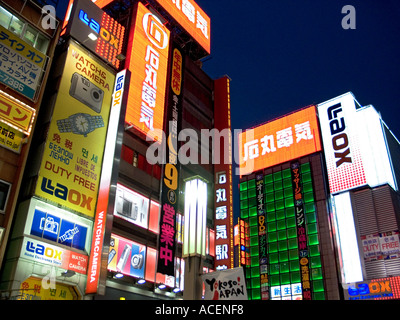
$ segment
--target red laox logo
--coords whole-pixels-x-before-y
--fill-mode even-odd
[[[165,32],[165,28],[159,19],[151,13],[148,13],[143,16],[143,27],[146,35],[150,41],[153,45],[160,49],[163,49],[167,47],[168,43],[168,35],[166,31]]]

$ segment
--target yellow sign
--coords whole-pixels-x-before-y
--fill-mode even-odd
[[[42,73],[47,63],[47,56],[37,50],[25,42],[13,33],[6,29],[0,26],[0,54],[1,58],[0,69],[0,81],[7,86],[30,99],[34,99],[41,80]]]
[[[31,129],[36,111],[32,108],[9,95],[0,90],[0,121],[7,124],[24,133],[29,136]]]
[[[14,129],[6,124],[0,123],[0,145],[17,153],[20,153],[22,144],[22,141],[24,137],[23,133],[20,132]]]
[[[80,298],[79,294],[70,286],[57,283],[51,283],[51,281],[46,279],[42,279],[31,277],[21,283],[20,290],[18,300],[76,300]]]
[[[39,196],[86,215],[93,217],[97,200],[98,189],[101,171],[104,148],[115,76],[100,60],[88,54],[86,50],[71,42],[67,52],[67,56],[60,86],[55,105],[40,169],[35,193]]]

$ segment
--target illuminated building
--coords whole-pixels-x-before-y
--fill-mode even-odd
[[[210,19],[194,1],[186,2],[192,6],[181,7],[166,1],[133,1],[121,8],[121,1],[102,1],[76,0],[69,3],[55,60],[52,64],[51,80],[46,89],[46,105],[38,120],[32,151],[17,209],[2,281],[4,287],[10,291],[12,300],[22,295],[32,298],[48,299],[49,289],[64,293],[59,299],[181,299],[192,290],[201,299],[201,289],[185,285],[185,264],[186,259],[200,259],[203,272],[233,267],[233,253],[229,247],[233,241],[231,171],[230,165],[214,166],[212,156],[215,142],[204,145],[184,143],[194,135],[201,137],[201,130],[230,128],[229,77],[212,80],[200,67],[202,59],[210,53]],[[199,235],[203,244],[201,253],[192,252],[185,254],[183,248],[183,225],[185,221],[185,183],[196,177],[203,182],[203,202],[197,207],[203,223]],[[164,159],[156,158],[163,154],[151,151],[163,146],[165,150]],[[178,152],[189,146],[189,156],[178,156]],[[216,242],[216,225],[225,230]]]
[[[399,196],[397,191],[399,143],[372,106],[361,107],[350,92],[323,103],[300,110],[242,133],[239,142],[241,156],[240,205],[241,216],[239,220],[238,231],[240,242],[239,256],[241,265],[245,267],[248,292],[250,299],[291,299],[332,300],[353,298],[364,299],[374,297],[398,298],[396,277],[392,281],[385,278],[399,276],[400,272],[397,247],[398,237]]]
[[[6,249],[10,242],[10,234],[19,192],[21,188],[24,171],[38,115],[42,104],[44,89],[47,82],[50,70],[50,62],[53,58],[54,51],[58,38],[58,26],[60,19],[59,13],[53,18],[47,19],[45,24],[41,24],[41,19],[48,16],[42,15],[40,8],[33,2],[3,0],[0,4],[0,29],[1,35],[0,39],[2,60],[0,74],[0,185],[0,268],[4,264]],[[8,292],[4,292],[5,287],[3,282],[0,286],[0,297],[7,296]]]
[[[350,92],[317,105],[320,120],[332,206],[332,224],[336,237],[334,237],[340,269],[339,279],[342,284],[345,299],[399,299],[398,278],[400,274],[399,225],[400,206],[398,189],[400,176],[399,167],[399,155],[400,143],[386,125],[378,111],[371,105],[361,106]]]

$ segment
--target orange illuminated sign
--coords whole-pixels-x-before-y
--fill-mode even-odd
[[[211,35],[210,28],[211,23],[210,19],[206,13],[192,0],[156,0],[189,34],[210,54],[210,33]]]
[[[210,54],[211,49],[210,38],[211,33],[210,29],[211,23],[209,16],[199,7],[195,1],[191,0],[156,0],[194,39]],[[102,8],[115,0],[92,0],[98,7]]]
[[[70,35],[83,45],[116,68],[119,68],[120,62],[117,57],[122,51],[125,28],[110,16],[90,1],[74,0],[70,0],[61,35],[67,34]]]
[[[0,121],[25,134],[29,135],[31,130],[35,115],[36,111],[32,108],[2,91],[0,91]]]
[[[125,121],[140,131],[154,140],[160,140],[157,130],[162,130],[163,128],[165,93],[167,73],[169,48],[169,37],[170,33],[156,16],[151,13],[144,5],[138,3],[136,19],[130,35],[130,47],[128,50],[127,65],[132,74],[129,90],[128,101]]]
[[[321,141],[318,126],[316,110],[315,106],[311,106],[260,126],[239,134],[239,163],[240,175],[245,175],[255,171],[307,155],[321,150]]]

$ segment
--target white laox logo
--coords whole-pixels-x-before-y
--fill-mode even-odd
[[[59,238],[60,241],[63,242],[67,240],[72,240],[75,234],[76,234],[80,231],[79,230],[76,226],[75,228],[67,230],[64,234],[63,236],[62,234]]]
[[[42,217],[40,223],[40,227],[39,225],[40,230],[45,230],[43,231],[49,232],[54,234],[58,234],[59,223],[55,221],[54,220],[52,217],[48,217],[46,218]]]
[[[168,40],[168,35],[165,31],[162,23],[157,17],[150,13],[148,13],[143,16],[143,28],[147,37],[153,45],[160,49],[163,49],[167,47],[169,39]]]

